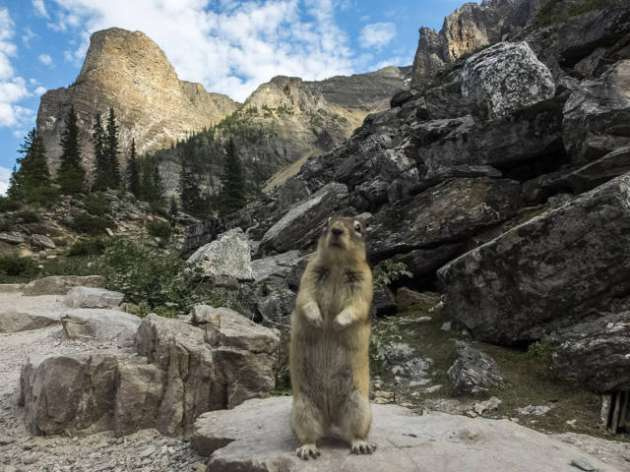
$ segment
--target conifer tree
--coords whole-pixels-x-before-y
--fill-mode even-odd
[[[224,170],[222,178],[221,208],[222,212],[226,214],[237,210],[243,207],[246,201],[245,196],[245,182],[241,162],[232,139],[227,142],[226,151],[226,157],[224,165]]]
[[[109,182],[109,170],[108,159],[105,153],[105,131],[102,122],[101,114],[97,113],[95,116],[95,121],[93,127],[92,139],[94,148],[95,162],[95,171],[93,189],[97,191],[107,189]]]
[[[189,158],[185,155],[181,155],[182,169],[180,176],[181,199],[182,207],[184,211],[194,215],[198,215],[203,212],[204,203],[202,199],[198,181]]]
[[[19,151],[22,155],[18,160],[19,168],[15,167],[11,178],[8,193],[9,198],[18,201],[34,203],[48,203],[47,200],[51,197],[54,192],[51,186],[51,180],[46,157],[46,150],[42,139],[36,129],[32,129],[26,136],[22,145]]]
[[[105,147],[106,162],[109,166],[108,179],[108,187],[115,189],[120,188],[121,180],[119,161],[118,158],[119,138],[118,134],[119,130],[116,120],[114,109],[110,107],[106,126]]]
[[[65,194],[76,194],[84,190],[85,171],[82,165],[80,148],[79,131],[77,123],[77,116],[73,107],[71,107],[65,119],[65,128],[62,134],[61,143],[62,153],[60,157],[60,164],[57,176],[57,181],[61,188],[61,192]]]
[[[139,199],[141,191],[140,186],[141,186],[139,168],[137,160],[135,143],[135,139],[132,139],[130,155],[127,165],[127,182],[128,190]]]

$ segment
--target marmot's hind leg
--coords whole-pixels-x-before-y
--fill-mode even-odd
[[[367,441],[367,437],[370,429],[372,416],[369,400],[355,390],[346,401],[341,409],[344,413],[341,421],[338,425],[342,438],[350,444],[352,453],[357,454],[370,454],[376,450],[376,445]]]
[[[320,411],[312,401],[302,395],[294,395],[293,404],[291,415],[291,426],[300,443],[300,447],[297,448],[296,453],[301,459],[307,460],[311,458],[315,459],[321,454],[316,445],[317,441],[323,436],[324,432],[323,416]]]

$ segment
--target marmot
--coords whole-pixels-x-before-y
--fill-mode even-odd
[[[349,443],[354,454],[371,454],[377,446],[367,442],[372,418],[369,396],[369,340],[371,328],[369,314],[373,296],[372,274],[366,259],[364,223],[357,219],[344,217],[329,218],[318,243],[318,247],[307,266],[301,280],[295,308],[291,318],[290,365],[293,399],[291,426],[300,444],[295,453],[304,460],[320,456],[316,443],[322,437],[332,434]]]

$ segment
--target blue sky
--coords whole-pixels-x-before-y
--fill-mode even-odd
[[[461,4],[462,0],[282,0],[253,1],[219,0],[0,0],[0,194],[5,189],[9,173],[15,162],[18,148],[26,131],[34,125],[40,96],[46,90],[69,85],[77,76],[92,32],[114,26],[143,31],[160,45],[182,79],[200,82],[210,91],[224,93],[240,102],[261,83],[276,75],[293,75],[315,80],[334,75],[369,71],[391,64],[410,65],[417,44],[419,27],[425,25],[439,29],[445,16]]]

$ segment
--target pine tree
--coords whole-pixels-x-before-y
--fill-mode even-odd
[[[192,164],[187,156],[181,155],[182,169],[180,176],[181,199],[182,209],[186,212],[198,216],[203,210],[203,202],[197,178],[194,171],[193,172]]]
[[[120,188],[121,181],[119,161],[118,158],[119,138],[118,134],[119,130],[116,120],[114,109],[110,107],[106,126],[105,145],[105,151],[106,161],[109,167],[107,187],[115,189]]]
[[[74,194],[79,193],[84,189],[85,171],[82,165],[80,149],[79,130],[77,123],[77,116],[73,107],[71,107],[65,119],[65,128],[62,134],[61,143],[62,153],[60,157],[60,165],[57,176],[57,181],[61,188],[61,192],[65,194]]]
[[[8,193],[9,198],[17,201],[46,204],[54,192],[51,186],[51,180],[46,157],[46,151],[42,138],[34,128],[26,136],[19,152],[24,156],[18,159],[19,168],[15,167],[11,178]]]
[[[93,127],[92,139],[94,148],[95,162],[95,171],[93,189],[97,191],[104,190],[108,187],[109,179],[109,168],[107,156],[105,154],[105,131],[102,122],[101,114],[98,112],[95,116],[95,121]]]
[[[227,142],[226,151],[226,157],[224,165],[224,172],[222,178],[221,209],[224,214],[227,214],[237,210],[244,206],[246,201],[245,196],[245,180],[243,174],[241,162],[232,139]]]
[[[127,182],[128,190],[139,199],[141,192],[140,185],[141,187],[139,168],[137,160],[135,143],[135,139],[132,139],[130,156],[127,165]]]

